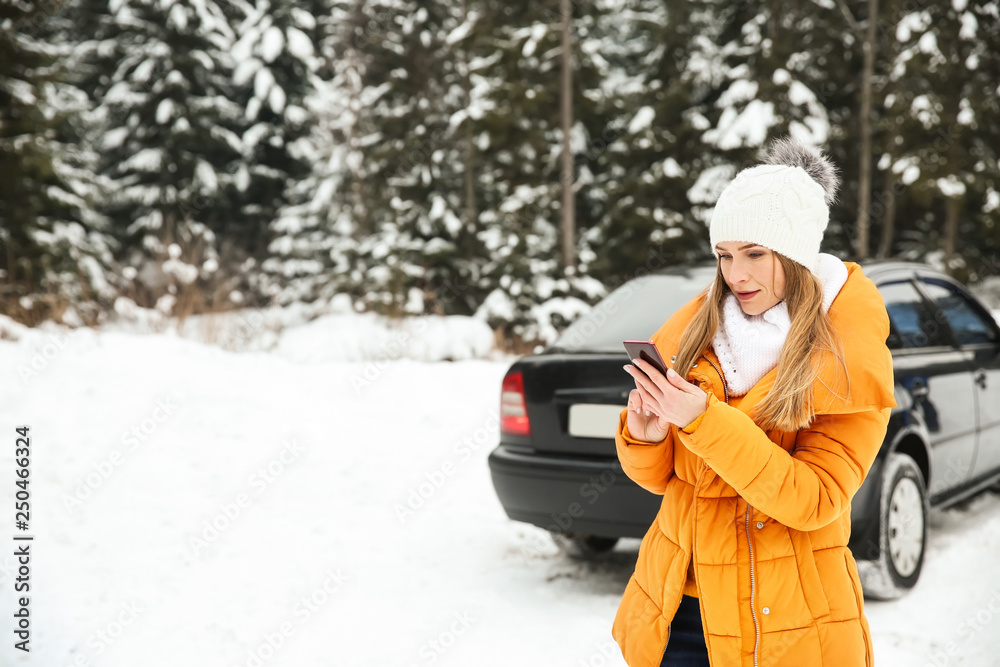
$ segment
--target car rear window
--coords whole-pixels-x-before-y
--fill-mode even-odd
[[[575,320],[557,339],[551,348],[569,351],[623,351],[622,341],[628,339],[646,340],[662,326],[673,313],[708,287],[714,276],[715,266],[697,269],[686,274],[650,275],[634,279],[622,285],[595,305],[592,310]]]

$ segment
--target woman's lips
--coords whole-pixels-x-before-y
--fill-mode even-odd
[[[756,290],[751,292],[735,292],[740,300],[748,300],[754,297],[760,290]]]

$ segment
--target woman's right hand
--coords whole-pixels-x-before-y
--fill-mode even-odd
[[[665,439],[669,431],[670,423],[645,409],[643,404],[641,392],[638,388],[631,391],[628,399],[627,428],[630,436],[637,440],[654,443],[659,443]]]

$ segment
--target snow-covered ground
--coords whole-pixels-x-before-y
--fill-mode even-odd
[[[458,362],[415,361],[388,348],[403,334],[379,333],[384,362],[348,361],[317,344],[337,330],[319,322],[286,330],[272,350],[237,353],[170,335],[83,332],[64,339],[44,332],[20,332],[20,341],[0,341],[0,440],[0,515],[7,517],[0,535],[0,665],[67,666],[356,667],[563,665],[574,667],[624,664],[609,634],[613,616],[635,561],[638,540],[623,541],[606,562],[582,565],[559,554],[541,530],[507,520],[493,492],[485,459],[497,440],[499,385],[510,359],[473,354]],[[879,666],[993,665],[1000,654],[1000,499],[988,493],[959,509],[935,514],[924,574],[917,589],[900,602],[866,604]],[[14,651],[13,448],[16,425],[31,426],[31,654]]]

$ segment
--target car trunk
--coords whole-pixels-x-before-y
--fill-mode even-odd
[[[629,391],[634,387],[634,382],[622,368],[629,359],[623,348],[622,353],[600,352],[548,353],[520,360],[517,370],[523,372],[526,406],[531,428],[530,446],[540,452],[578,455],[616,457],[614,437],[621,410],[626,406]]]

